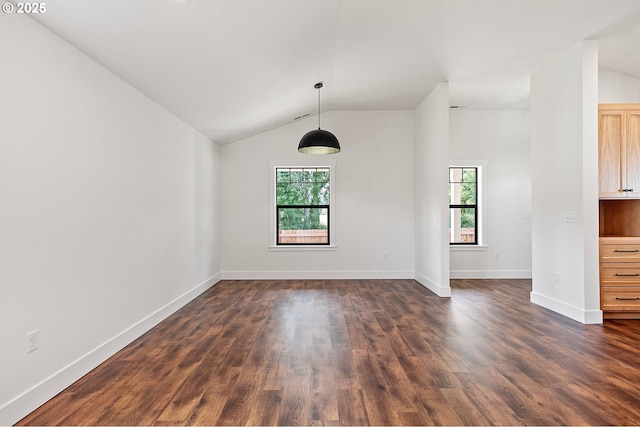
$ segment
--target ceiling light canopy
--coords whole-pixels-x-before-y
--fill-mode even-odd
[[[305,154],[320,155],[334,154],[340,152],[341,148],[337,138],[330,132],[320,129],[320,90],[323,86],[322,81],[313,85],[318,91],[318,130],[313,130],[305,134],[300,141],[298,148],[298,151]]]

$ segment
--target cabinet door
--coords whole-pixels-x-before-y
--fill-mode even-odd
[[[618,198],[626,196],[626,192],[622,192],[625,183],[623,177],[624,170],[623,159],[625,154],[623,149],[623,145],[625,130],[624,124],[625,118],[625,112],[621,110],[606,110],[599,112],[599,190],[600,198]],[[640,191],[640,184],[637,190]]]
[[[626,179],[625,188],[630,189],[627,193],[628,197],[640,198],[640,110],[632,110],[626,112],[625,121],[625,138],[626,164],[624,169],[626,169]]]

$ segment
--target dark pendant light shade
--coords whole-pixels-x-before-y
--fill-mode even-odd
[[[337,138],[330,132],[320,129],[320,92],[318,91],[318,130],[313,130],[305,134],[300,141],[298,148],[298,151],[305,154],[320,155],[334,154],[340,152],[341,148]],[[323,87],[323,83],[315,83],[314,87],[318,90]]]
[[[320,129],[309,131],[304,135],[301,140],[298,147],[298,151],[305,154],[323,155],[330,154],[334,154],[340,152],[340,146],[337,139],[331,132]]]

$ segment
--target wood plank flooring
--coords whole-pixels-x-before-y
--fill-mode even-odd
[[[440,299],[413,280],[341,280],[337,281],[222,281],[21,421],[20,425],[640,425],[640,321],[610,320],[601,325],[583,325],[529,303],[530,280],[452,280],[452,298]]]

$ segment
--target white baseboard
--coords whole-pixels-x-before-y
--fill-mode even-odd
[[[451,286],[443,286],[437,283],[432,280],[421,274],[416,272],[414,275],[414,279],[425,287],[433,292],[440,297],[451,297]]]
[[[91,351],[68,365],[15,398],[0,406],[0,425],[11,425],[17,422],[109,358],[158,324],[221,280],[221,274],[218,273],[169,303],[139,321]]]
[[[570,318],[584,324],[597,324],[603,322],[603,314],[601,310],[584,310],[555,299],[532,291],[530,294],[530,300],[531,302]]]
[[[222,280],[311,280],[362,279],[413,279],[414,275],[413,271],[224,271],[222,274]]]
[[[582,323],[589,324],[602,324],[604,319],[602,310],[586,310],[588,311],[584,311],[584,322]]]
[[[532,274],[531,270],[450,270],[450,279],[532,279]]]

